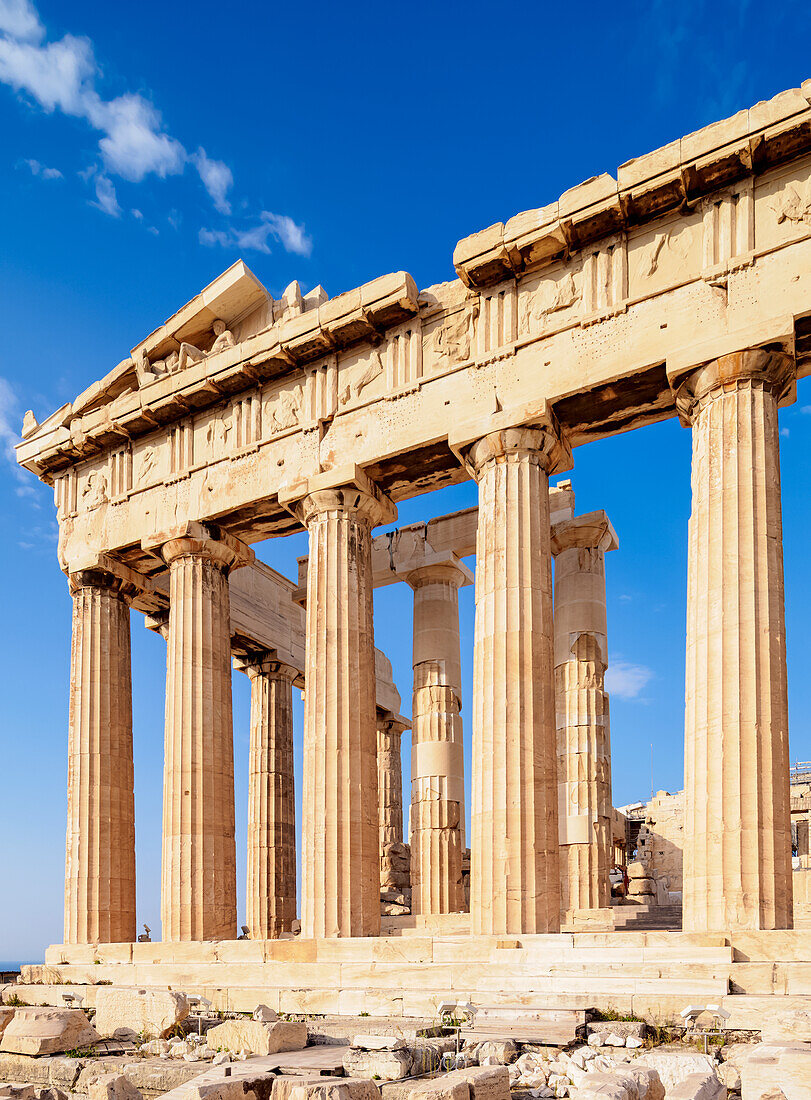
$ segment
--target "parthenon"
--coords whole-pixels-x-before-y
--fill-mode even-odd
[[[45,969],[54,981],[193,982],[233,1005],[259,987],[277,1009],[329,1004],[332,1012],[356,1010],[360,994],[382,1014],[434,1003],[446,988],[476,999],[579,997],[576,976],[597,951],[616,956],[616,1004],[686,1002],[700,990],[755,1013],[756,980],[735,999],[731,967],[745,960],[811,961],[793,922],[787,693],[778,416],[811,366],[811,81],[565,191],[558,200],[463,238],[452,253],[457,279],[419,290],[407,272],[390,273],[336,297],[292,283],[277,301],[239,261],[140,342],[111,372],[42,422],[27,414],[17,461],[55,489],[60,559],[73,599],[64,943],[48,948]],[[693,436],[686,637],[683,927],[653,946],[633,974],[610,905],[612,814],[605,557],[622,543],[605,511],[576,512],[578,448],[673,416]],[[160,942],[137,942],[130,636],[131,607],[167,642]],[[231,665],[251,677],[247,938],[238,940]],[[413,699],[407,718],[386,656],[375,648],[373,589],[394,583],[413,589]],[[398,502],[468,479],[477,483],[478,507],[419,524],[397,525]],[[471,730],[462,730],[458,592],[475,584]],[[306,530],[310,547],[293,579],[257,561],[252,546]],[[292,688],[304,690],[301,852],[295,852]],[[412,766],[408,842],[405,846],[400,738],[410,729]],[[400,890],[408,850],[409,914],[381,916],[381,897]],[[469,835],[465,836],[464,738],[472,744]],[[469,905],[462,871],[470,848]]]

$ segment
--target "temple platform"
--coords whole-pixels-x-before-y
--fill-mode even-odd
[[[305,940],[297,939],[50,946],[43,965],[25,966],[15,993],[23,1002],[62,1004],[62,993],[82,991],[85,1007],[93,1007],[97,985],[166,987],[207,997],[218,1010],[251,1011],[261,1002],[283,1013],[435,1019],[441,1001],[532,1009],[593,1008],[642,1018],[653,1024],[680,1023],[679,1012],[690,1003],[721,1003],[730,1014],[727,1027],[759,1029],[764,1007],[811,1007],[811,935],[807,930],[742,932],[714,934],[671,931],[567,933],[513,937],[473,937],[465,932],[440,930],[438,920],[388,930],[390,934],[375,938]],[[445,925],[463,924],[463,918],[450,917]]]

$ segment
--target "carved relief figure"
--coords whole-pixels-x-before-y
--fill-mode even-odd
[[[268,403],[270,435],[292,428],[298,424],[301,411],[302,397],[302,388],[300,386],[279,392],[274,400]]]
[[[155,467],[157,460],[156,450],[152,447],[147,447],[143,453],[141,466],[137,481],[139,485],[147,480]]]
[[[94,472],[89,474],[85,485],[82,491],[82,501],[87,509],[92,509],[106,502],[108,498],[107,493],[107,480],[105,475],[100,472]]]
[[[232,427],[231,417],[228,411],[223,411],[209,422],[206,435],[207,443],[212,454],[217,456],[227,449],[228,437]]]
[[[352,398],[357,399],[366,387],[383,373],[383,365],[379,349],[375,348],[371,351],[368,361],[359,365],[350,376],[341,395],[341,403],[345,404]]]
[[[466,305],[460,312],[448,318],[431,334],[431,346],[436,366],[444,366],[450,363],[464,362],[470,358],[471,352],[473,311]]]
[[[804,186],[800,183],[796,182],[789,183],[777,198],[773,206],[777,219],[778,224],[788,221],[792,223],[811,225],[811,179]]]
[[[568,272],[557,282],[542,283],[534,294],[524,296],[522,300],[521,327],[522,331],[530,331],[538,325],[542,327],[549,315],[568,308],[579,302],[580,296],[572,272]]]

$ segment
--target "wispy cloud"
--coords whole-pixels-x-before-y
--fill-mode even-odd
[[[106,100],[95,87],[101,72],[89,38],[67,34],[55,41],[46,41],[46,30],[31,0],[0,0],[0,81],[32,100],[47,113],[58,112],[84,120],[99,134],[98,149],[104,172],[138,183],[151,173],[161,178],[182,173],[188,163],[196,170],[216,209],[224,214],[230,211],[227,194],[233,182],[231,171],[223,162],[209,158],[202,149],[190,155],[181,142],[167,132],[159,110],[142,95],[128,93]]]
[[[92,204],[107,214],[113,217],[120,217],[122,211],[118,202],[115,188],[110,178],[102,173],[97,173],[95,177],[95,189],[97,201]]]
[[[638,699],[645,686],[655,677],[653,670],[643,665],[621,660],[616,660],[611,662],[606,672],[606,689],[612,696],[627,700]]]
[[[21,162],[21,165],[27,166],[32,174],[45,180],[54,180],[63,178],[63,173],[58,169],[46,166],[36,159],[26,159]]]
[[[19,441],[19,428],[22,422],[22,415],[17,397],[12,387],[6,379],[0,376],[0,454],[10,464],[14,478],[17,482],[16,495],[23,497],[35,497],[34,478],[17,464],[14,447]],[[0,0],[0,25],[2,25],[3,11],[2,6],[3,0]]]
[[[203,228],[199,231],[199,240],[201,244],[212,247],[217,246],[270,253],[270,241],[275,240],[288,252],[303,256],[309,256],[312,249],[312,240],[306,233],[304,225],[300,225],[287,215],[281,215],[262,210],[259,223],[243,229],[218,230]]]

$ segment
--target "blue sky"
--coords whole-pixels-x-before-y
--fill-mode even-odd
[[[299,6],[198,0],[194,8],[145,0],[132,9],[73,0],[0,0],[0,444],[0,556],[4,617],[0,636],[2,769],[0,882],[13,903],[0,905],[0,959],[39,959],[46,944],[61,939],[70,602],[56,559],[52,493],[8,459],[27,407],[41,418],[112,368],[142,338],[240,255],[277,297],[293,277],[334,295],[390,270],[408,269],[421,287],[453,276],[451,255],[457,239],[517,212],[545,204],[570,186],[810,77],[808,4],[738,2],[632,3],[609,9],[602,4],[436,4],[428,8],[350,3]],[[622,544],[607,560],[615,803],[647,797],[652,786],[676,791],[682,784],[684,626],[690,435],[673,421],[577,450],[573,475],[579,511],[606,508]],[[781,413],[792,757],[811,758],[806,632],[811,605],[806,579],[811,383],[800,383],[797,404]],[[139,920],[159,928],[160,826],[165,643],[133,618]],[[376,594],[377,641],[392,659],[406,714],[410,703],[410,592],[394,586]],[[234,708],[240,910],[243,919],[249,681],[235,673]],[[475,488],[468,484],[401,505],[401,523],[475,504]],[[306,541],[299,537],[256,547],[261,557],[292,576]],[[462,591],[465,722],[469,738],[473,598]],[[301,702],[296,698],[297,769],[300,778]]]

